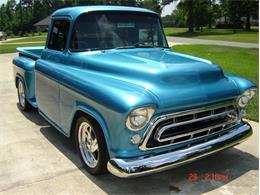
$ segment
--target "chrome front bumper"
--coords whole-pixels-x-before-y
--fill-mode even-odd
[[[184,149],[168,153],[158,155],[145,158],[125,159],[114,158],[109,161],[107,165],[108,170],[114,175],[122,178],[135,177],[152,174],[158,172],[176,167],[189,162],[193,161],[197,159],[208,155],[225,149],[236,145],[242,142],[247,138],[252,135],[252,130],[250,125],[246,123],[236,129],[228,134],[213,140],[197,145]]]

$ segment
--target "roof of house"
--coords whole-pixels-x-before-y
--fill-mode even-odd
[[[137,7],[119,6],[76,6],[78,7],[63,8],[56,11],[51,15],[54,16],[69,16],[73,19],[75,19],[80,15],[84,13],[90,12],[101,11],[122,11],[139,12],[148,13],[157,14],[157,13],[147,9]]]
[[[38,22],[33,25],[35,26],[48,26],[51,20],[51,17],[49,16],[45,18]]]

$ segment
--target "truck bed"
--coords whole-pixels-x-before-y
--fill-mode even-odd
[[[33,107],[37,107],[36,101],[35,98],[35,76],[34,69],[36,60],[40,59],[41,58],[41,54],[44,48],[45,47],[21,47],[17,48],[17,50],[19,52],[19,56],[14,59],[13,62],[14,66],[13,66],[15,78],[15,81],[19,78],[23,80],[27,90],[26,93],[27,100]]]
[[[41,56],[42,50],[45,48],[42,46],[38,46],[36,47],[18,47],[16,50],[20,53],[18,54],[27,56],[36,60],[40,58]]]

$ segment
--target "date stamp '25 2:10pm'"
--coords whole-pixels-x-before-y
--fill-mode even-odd
[[[194,182],[199,180],[202,179],[205,181],[226,181],[230,179],[229,175],[216,173],[207,173],[200,175],[199,175],[195,172],[191,172],[193,173],[189,173],[188,178],[189,181]]]

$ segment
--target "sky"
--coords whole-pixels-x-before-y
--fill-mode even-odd
[[[168,15],[170,15],[171,14],[173,10],[175,10],[177,5],[179,2],[179,0],[178,1],[174,1],[174,2],[164,7],[164,9],[162,11],[161,15],[162,17]]]
[[[163,8],[161,16],[164,16],[172,13],[172,12],[176,7],[179,1],[176,1],[164,7],[164,10]],[[8,0],[0,0],[0,5],[5,4],[7,1]]]
[[[5,4],[7,1],[8,0],[0,0],[0,5]]]

